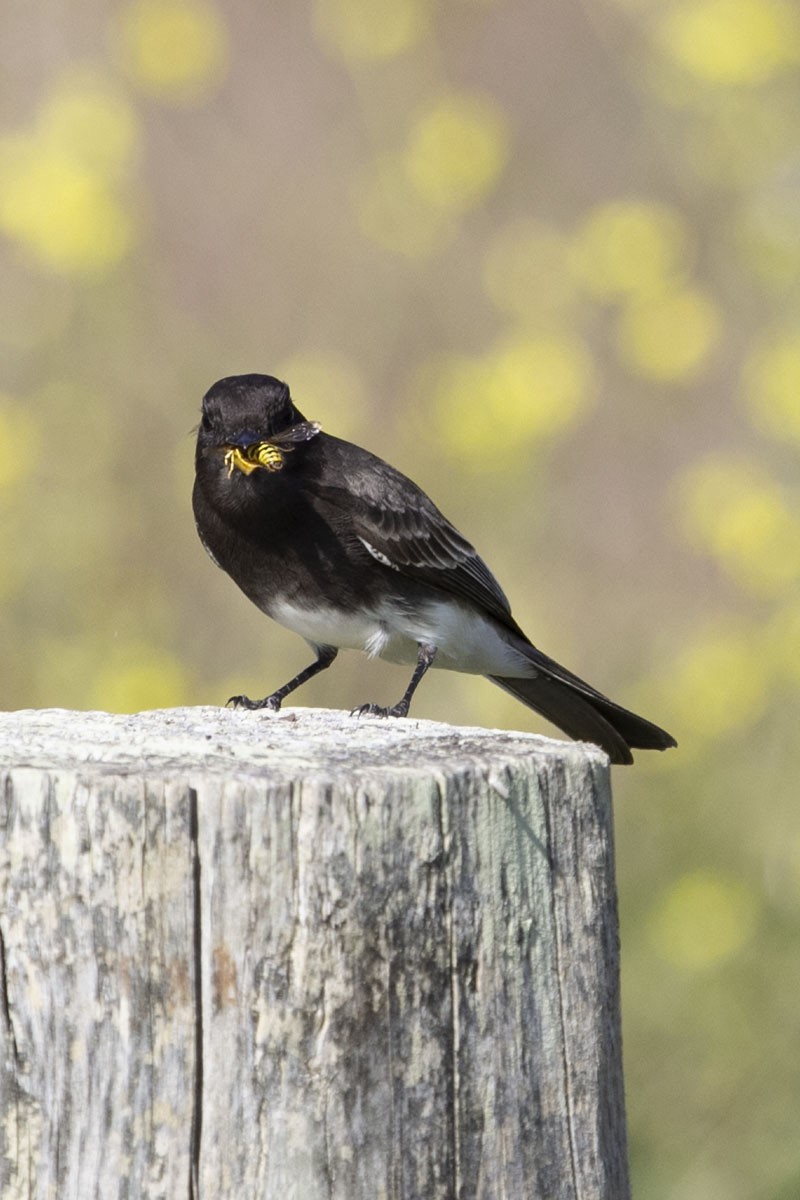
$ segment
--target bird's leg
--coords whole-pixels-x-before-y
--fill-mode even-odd
[[[352,710],[352,715],[373,715],[387,717],[406,717],[409,711],[411,700],[421,680],[433,662],[437,651],[435,646],[421,643],[418,646],[417,663],[410,682],[401,700],[392,707],[387,708],[371,703],[364,704]]]
[[[265,709],[278,712],[284,699],[292,692],[308,680],[331,665],[338,653],[336,648],[329,646],[317,647],[317,660],[300,672],[287,683],[270,695],[263,699],[254,701],[245,696],[233,696],[227,701],[227,705],[237,709],[241,708],[250,710]]]

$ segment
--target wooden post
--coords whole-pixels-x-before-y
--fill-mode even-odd
[[[0,1195],[41,1200],[176,1200],[624,1200],[628,1193],[619,1018],[618,945],[609,782],[605,756],[592,748],[518,734],[308,710],[255,714],[208,708],[120,716],[54,711],[0,714]]]

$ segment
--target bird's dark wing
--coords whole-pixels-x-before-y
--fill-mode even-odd
[[[507,627],[521,633],[511,615],[509,603],[499,584],[473,547],[444,516],[423,491],[411,480],[382,460],[364,450],[328,437],[325,446],[326,469],[316,484],[329,510],[335,510],[340,532],[356,538],[373,559],[409,578],[423,582],[470,602],[487,611]],[[342,483],[334,482],[337,472]]]

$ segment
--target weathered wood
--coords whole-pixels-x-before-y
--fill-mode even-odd
[[[617,930],[608,770],[600,751],[530,736],[306,710],[259,714],[195,708],[122,717],[54,711],[0,714],[0,1195],[89,1200],[94,1197],[311,1200],[621,1200],[628,1195],[619,1023]]]

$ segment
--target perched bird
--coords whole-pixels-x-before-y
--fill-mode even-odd
[[[227,377],[214,384],[204,398],[197,441],[193,506],[199,536],[209,554],[260,610],[310,643],[316,661],[261,701],[235,695],[228,703],[240,708],[277,710],[290,692],[333,663],[339,649],[352,648],[415,668],[403,697],[389,709],[368,703],[353,712],[406,717],[415,690],[430,666],[486,676],[572,737],[600,745],[615,764],[632,762],[631,748],[664,749],[677,744],[668,733],[610,700],[534,647],[514,619],[506,596],[478,554],[415,483],[378,457],[357,446],[324,433],[295,407],[287,384],[264,374]]]

